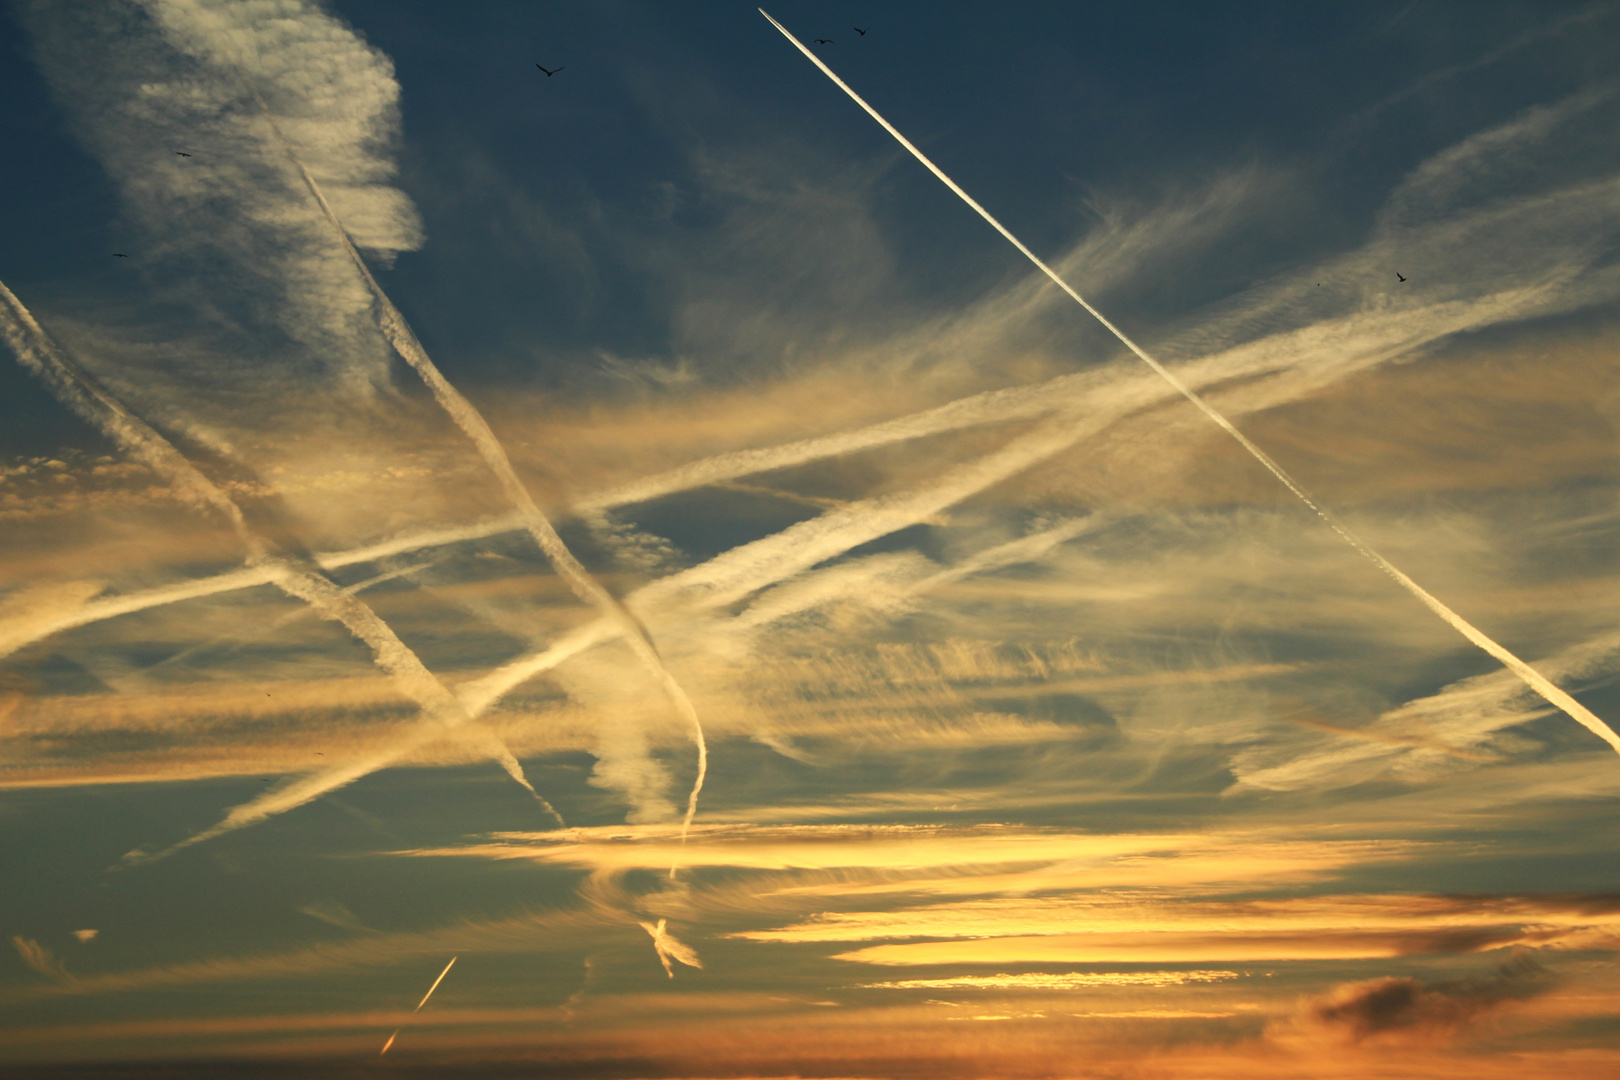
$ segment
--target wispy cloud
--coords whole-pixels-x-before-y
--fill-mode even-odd
[[[57,982],[71,982],[73,977],[56,957],[51,950],[34,939],[13,935],[12,942],[24,964],[37,973]]]

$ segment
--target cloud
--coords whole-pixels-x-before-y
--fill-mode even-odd
[[[365,925],[342,903],[335,901],[313,901],[307,904],[299,905],[296,910],[337,928],[368,933],[378,933],[374,929]]]
[[[1433,1044],[1447,1042],[1482,1019],[1521,1002],[1548,992],[1557,982],[1552,973],[1528,957],[1505,963],[1489,975],[1454,981],[1427,983],[1411,977],[1386,977],[1343,984],[1327,994],[1304,1003],[1288,1025],[1275,1027],[1271,1037],[1283,1040],[1301,1037],[1353,1043]]]
[[[1037,991],[1066,990],[1096,987],[1162,987],[1223,982],[1240,978],[1240,973],[1233,971],[1207,970],[1182,971],[1090,972],[1000,974],[988,976],[960,976],[937,979],[915,979],[863,984],[869,988],[894,989],[946,989],[1025,990]]]
[[[327,190],[360,245],[385,258],[421,243],[420,223],[410,200],[392,184],[399,131],[398,88],[390,60],[332,14],[301,0],[239,4],[195,0],[111,3],[32,3],[22,7],[40,65],[81,139],[118,185],[134,257],[146,282],[193,312],[184,341],[173,341],[174,326],[147,329],[171,340],[155,354],[85,325],[78,333],[98,338],[106,348],[89,350],[99,373],[125,398],[165,419],[225,432],[283,417],[271,394],[258,393],[253,417],[219,411],[220,391],[269,386],[276,391],[320,385],[351,410],[386,385],[389,357],[369,318],[370,296],[353,274],[266,116]]]
[[[697,953],[689,946],[675,938],[667,929],[667,919],[660,918],[656,924],[638,920],[638,924],[651,936],[656,953],[668,977],[674,979],[674,973],[671,961],[675,961],[687,966],[701,969],[703,965]]]
[[[73,977],[49,949],[34,939],[13,935],[12,942],[22,960],[29,968],[51,980],[60,983],[68,983],[73,981]]]

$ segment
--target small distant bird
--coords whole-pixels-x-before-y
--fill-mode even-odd
[[[1397,272],[1397,277],[1400,282],[1404,282],[1407,280],[1404,276]]]
[[[852,27],[858,34],[865,37],[868,31],[864,29],[857,27]]]
[[[813,39],[813,43],[818,44],[826,44],[837,43],[831,39]]]
[[[536,67],[544,73],[548,78],[566,69],[560,66],[558,69],[546,69],[540,64],[536,63]]]
[[[128,258],[129,256],[125,254],[121,253],[113,253],[113,257],[124,258]]]
[[[191,154],[184,152],[179,152],[175,152],[176,156],[189,157],[193,156]]]

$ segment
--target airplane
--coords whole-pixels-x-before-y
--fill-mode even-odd
[[[865,37],[868,31],[857,27],[852,27],[858,34]]]
[[[1407,280],[1404,276],[1397,272],[1397,276],[1400,282],[1404,282]]]
[[[562,67],[550,70],[546,69],[540,64],[536,63],[536,67],[549,77],[550,77],[565,69]]]

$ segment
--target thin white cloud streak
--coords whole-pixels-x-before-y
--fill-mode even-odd
[[[1189,386],[1130,339],[960,187],[836,75],[824,62],[761,9],[761,13],[801,52],[893,136],[929,170],[1158,375],[1242,446],[1247,452],[1354,549],[1465,638],[1504,665],[1538,693],[1620,753],[1620,734],[1537,670],[1453,611],[1349,530],[1312,497],[1289,473],[1241,432],[1223,413],[1219,412]]]
[[[830,604],[852,601],[895,617],[905,611],[914,598],[976,574],[1041,559],[1055,547],[1104,525],[1109,519],[1099,514],[1073,520],[971,554],[943,570],[920,554],[904,553],[881,555],[832,567],[790,580],[768,591],[746,609],[703,636],[706,649],[726,653],[757,629]]]
[[[248,524],[239,507],[160,434],[128,410],[57,346],[11,291],[0,282],[0,332],[25,366],[38,375],[71,407],[134,456],[166,478],[194,502],[226,518],[248,553],[248,562],[261,568],[278,588],[316,609],[323,617],[339,622],[370,649],[378,666],[388,673],[401,691],[422,708],[425,718],[441,729],[454,727],[468,719],[459,702],[377,614],[356,596],[341,589],[315,569],[272,549]],[[159,857],[267,817],[271,805],[287,810],[309,799],[292,801],[301,785],[295,783],[252,806],[235,808],[222,822],[156,855],[136,854],[135,861]],[[508,752],[502,764],[515,775],[522,773]]]
[[[413,1011],[413,1015],[422,1009],[438,987],[458,958],[454,955],[430,987],[424,996]],[[381,1049],[379,1056],[385,1055],[403,1029],[395,1029]]]
[[[60,603],[46,606],[44,610],[0,624],[0,657],[57,633],[109,619],[175,603],[271,584],[273,575],[264,568],[251,566],[217,575],[142,591],[96,599],[87,598],[78,604]],[[332,570],[421,550],[426,547],[446,546],[518,530],[522,526],[514,519],[502,518],[491,522],[419,532],[339,553],[317,553],[311,557],[322,569]]]
[[[341,588],[342,595],[351,596],[400,577],[408,576],[430,568],[440,560],[432,559],[389,570]],[[182,663],[197,653],[210,647],[215,642],[203,642],[185,649],[143,670],[141,674],[149,676],[152,672],[170,665]],[[315,609],[306,607],[278,617],[253,636],[269,636],[312,613]]]

